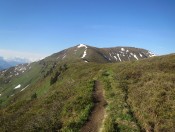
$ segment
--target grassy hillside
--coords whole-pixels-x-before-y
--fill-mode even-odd
[[[174,112],[175,104],[175,55],[170,55],[166,56],[162,56],[136,61],[104,64],[79,62],[76,63],[72,62],[62,62],[58,64],[54,62],[44,61],[40,61],[40,63],[35,65],[36,70],[27,71],[30,73],[30,80],[32,79],[30,86],[21,92],[16,92],[14,96],[8,98],[5,96],[0,97],[1,102],[0,117],[0,131],[57,131],[57,130],[65,132],[74,131],[76,132],[80,130],[87,120],[91,110],[93,109],[93,97],[94,81],[99,80],[103,83],[105,96],[107,103],[105,107],[106,113],[102,130],[103,132],[122,131],[126,132],[131,131],[175,131],[175,110]],[[15,84],[26,82],[26,86],[29,82],[25,75],[25,74],[14,80]],[[10,86],[3,92],[7,94],[11,91]]]
[[[175,131],[175,119],[174,121],[175,113],[174,109],[175,105],[175,56],[173,55],[168,56],[156,57],[139,61],[128,62],[124,63],[116,64],[112,65],[110,69],[111,70],[107,69],[102,73],[104,82],[106,85],[105,89],[106,93],[106,97],[108,100],[109,104],[107,108],[109,120],[112,120],[113,127],[117,126],[120,131],[163,131],[161,132],[170,131]],[[110,125],[107,121],[106,126]]]

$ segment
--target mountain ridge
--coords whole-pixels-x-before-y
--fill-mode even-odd
[[[84,62],[118,62],[132,60],[137,60],[152,57],[156,55],[147,50],[141,48],[129,47],[120,46],[116,47],[106,48],[99,48],[83,44],[79,44],[79,45],[74,46],[63,50],[59,52],[53,54],[45,58],[49,60],[56,59],[59,61],[66,60],[76,59],[80,60],[84,60]]]
[[[92,62],[97,63],[116,63],[128,61],[135,61],[137,60],[149,58],[154,56],[156,55],[147,50],[141,48],[129,47],[120,46],[116,47],[108,48],[99,48],[83,44],[78,44],[78,45],[68,48],[53,54],[43,59],[36,62],[30,63],[19,64],[19,65],[11,67],[8,69],[0,71],[0,77],[4,78],[4,82],[7,83],[14,77],[17,77],[22,75],[26,72],[30,70],[34,67],[33,65],[39,64],[46,68],[50,68],[51,71],[56,65],[58,65],[63,63],[67,63],[76,62],[74,63],[81,62],[88,63]],[[45,71],[43,68],[42,72],[46,75],[47,75],[49,71]],[[46,67],[47,64],[50,67]],[[43,71],[47,72],[45,73]]]

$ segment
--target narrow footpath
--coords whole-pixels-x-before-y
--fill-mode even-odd
[[[104,118],[105,110],[105,105],[107,104],[104,98],[102,85],[101,84],[99,81],[95,81],[94,91],[93,95],[94,101],[94,107],[91,113],[87,122],[82,128],[80,131],[83,132],[98,132],[102,124]]]

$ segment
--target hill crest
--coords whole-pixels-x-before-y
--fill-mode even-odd
[[[48,57],[46,57],[46,60],[55,60],[60,61],[67,60],[71,61],[76,60],[82,60],[87,63],[88,62],[97,62],[101,63],[114,62],[120,62],[127,61],[138,60],[151,57],[156,56],[155,54],[147,50],[139,48],[129,47],[120,46],[118,47],[104,48],[100,48],[94,47],[84,44],[80,44],[73,47],[63,50],[52,55]]]

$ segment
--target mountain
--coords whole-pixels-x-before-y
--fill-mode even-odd
[[[4,70],[0,72],[0,78],[2,75],[4,82],[8,83],[14,77],[18,76],[31,69],[32,65],[36,65],[40,68],[42,68],[42,73],[47,75],[50,69],[52,71],[55,66],[60,63],[81,62],[90,63],[88,62],[103,63],[110,63],[121,62],[138,60],[147,58],[155,56],[156,55],[147,50],[138,48],[130,47],[124,47],[104,48],[99,48],[90,46],[83,44],[79,44],[79,45],[66,49],[57,53],[55,53],[35,63],[31,63],[27,64],[27,60],[25,59],[15,58],[7,60],[2,59],[6,65],[3,66],[10,67],[12,68],[10,68],[6,70]],[[13,66],[15,66],[15,67],[11,67]],[[26,64],[21,64],[24,63]]]
[[[123,47],[105,48],[98,48],[90,46],[83,44],[81,44],[74,47],[69,48],[62,51],[54,54],[46,58],[48,60],[56,60],[58,61],[69,60],[71,61],[76,59],[77,60],[83,60],[86,62],[99,62],[103,63],[110,62],[120,62],[124,61],[137,60],[152,57],[156,55],[147,50],[138,48],[130,47]]]
[[[0,131],[4,132],[17,131],[59,131],[66,132],[70,131],[75,132],[79,131],[83,132],[90,131],[97,131],[100,129],[105,132],[119,131],[123,132],[132,131],[175,131],[174,119],[175,115],[174,107],[175,87],[175,82],[174,78],[175,74],[175,54],[160,56],[155,56],[147,50],[129,47],[101,48],[91,47],[91,46],[80,44],[49,56],[40,61],[27,64],[23,64],[0,71]]]
[[[18,58],[16,58],[4,59],[3,57],[0,57],[0,70],[7,69],[13,66],[15,66],[19,64],[22,64],[30,62],[26,59]]]
[[[0,70],[10,67],[10,66],[1,56],[0,59]]]

